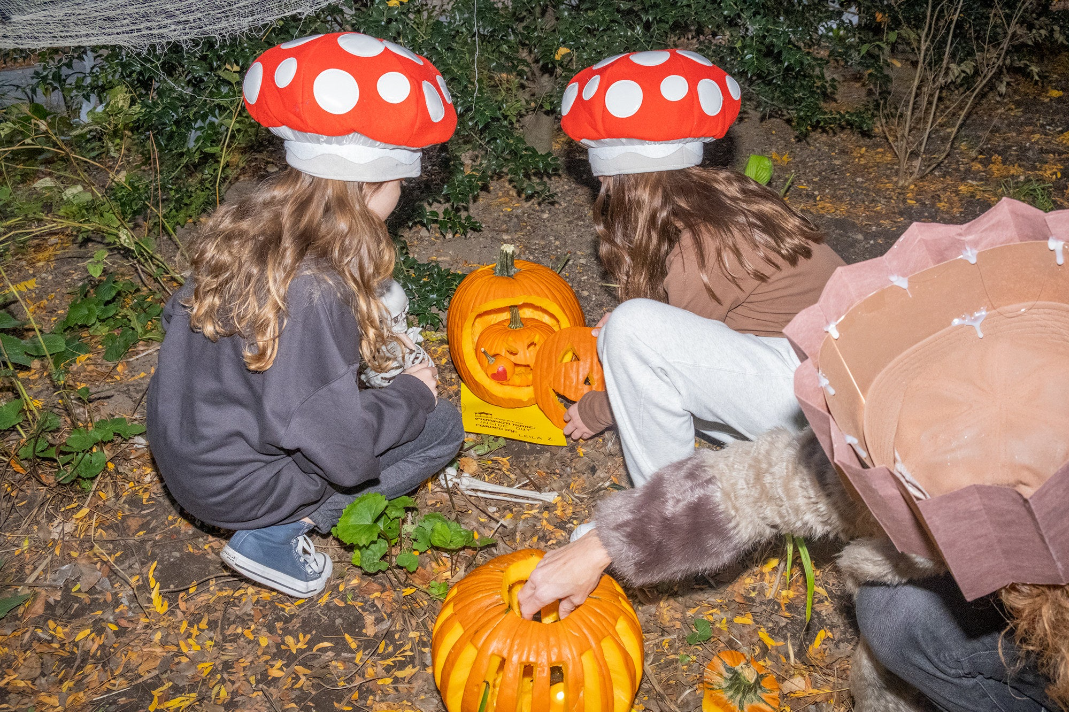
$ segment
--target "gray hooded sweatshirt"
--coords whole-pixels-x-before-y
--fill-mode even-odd
[[[274,364],[264,372],[248,371],[243,360],[243,340],[235,335],[213,342],[190,328],[187,310],[180,302],[193,292],[191,282],[174,294],[163,311],[164,339],[148,393],[147,427],[151,450],[168,489],[181,506],[201,521],[227,529],[252,529],[299,520],[317,509],[338,488],[351,488],[379,477],[379,455],[418,436],[435,404],[433,393],[418,378],[402,373],[386,388],[360,390],[357,381],[360,335],[356,319],[330,279],[305,273],[290,282],[285,319]]]

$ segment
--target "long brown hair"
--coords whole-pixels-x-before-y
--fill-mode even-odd
[[[1000,595],[1010,614],[1012,627],[1017,645],[1025,654],[1034,656],[1039,668],[1051,681],[1046,691],[1050,698],[1064,710],[1069,710],[1069,586],[1016,584],[1001,588]]]
[[[350,305],[360,329],[360,355],[376,369],[384,367],[382,349],[391,337],[378,296],[378,288],[393,272],[395,251],[384,222],[367,207],[367,200],[382,184],[348,182],[314,177],[290,168],[245,199],[220,207],[200,230],[191,250],[194,292],[184,305],[190,309],[190,325],[211,340],[237,334],[245,340],[244,359],[248,369],[261,372],[272,366],[285,320],[287,291],[293,278],[304,268],[322,275]]]
[[[811,244],[823,242],[823,237],[809,221],[790,208],[779,196],[747,177],[727,170],[692,167],[687,169],[605,177],[593,208],[601,261],[619,286],[620,300],[641,297],[667,301],[663,283],[667,272],[666,259],[686,231],[695,236],[699,273],[709,296],[721,303],[713,288],[710,261],[737,286],[741,277],[730,270],[729,255],[749,277],[764,281],[772,269],[778,269],[777,259],[792,266],[812,255]],[[749,245],[761,259],[761,264],[751,264],[741,250]]]

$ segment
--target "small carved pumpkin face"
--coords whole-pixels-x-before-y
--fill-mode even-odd
[[[774,712],[779,709],[779,684],[773,675],[769,674],[761,664],[740,652],[731,650],[718,653],[707,666],[704,676],[704,694],[702,712]]]
[[[531,320],[525,324],[520,318],[518,307],[510,307],[510,321],[503,321],[484,328],[476,343],[477,357],[484,370],[493,380],[515,386],[530,386],[533,378],[532,371],[538,349],[548,336],[554,333],[553,327],[540,321]]]
[[[588,327],[570,327],[553,333],[540,347],[536,361],[533,382],[536,402],[545,415],[558,427],[562,428],[566,425],[563,416],[566,410],[559,397],[575,402],[588,392],[594,390],[605,390],[604,375],[597,353],[597,340]]]

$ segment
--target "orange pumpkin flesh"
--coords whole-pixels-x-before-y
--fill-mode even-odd
[[[570,286],[553,270],[538,264],[514,259],[514,247],[504,244],[497,264],[484,266],[470,273],[459,285],[450,303],[447,321],[447,333],[452,360],[462,380],[475,395],[487,402],[506,407],[521,407],[535,403],[531,385],[517,385],[492,379],[485,366],[485,358],[481,361],[477,343],[483,331],[494,324],[511,321],[511,307],[517,307],[520,320],[529,327],[535,322],[547,325],[553,330],[584,324],[583,313]]]
[[[479,336],[476,343],[477,357],[482,368],[493,380],[513,386],[531,386],[533,378],[533,371],[537,350],[546,339],[555,332],[551,326],[541,321],[531,321],[525,325],[520,317],[518,305],[510,308],[510,318],[508,322],[501,322],[486,327]],[[513,368],[502,373],[500,365],[495,368],[490,368],[501,357],[512,363]]]
[[[704,676],[704,694],[702,712],[774,712],[779,709],[779,685],[773,675],[769,674],[761,664],[738,651],[722,651],[716,655],[706,668]]]
[[[533,385],[536,403],[545,415],[559,428],[565,428],[564,415],[566,411],[558,396],[562,396],[574,403],[591,390],[605,390],[604,374],[597,353],[597,339],[591,333],[591,329],[584,326],[576,326],[563,329],[549,336],[539,348],[535,364]]]
[[[526,549],[496,558],[476,569],[451,589],[433,628],[432,649],[434,676],[448,712],[478,712],[485,694],[485,712],[628,712],[642,676],[643,638],[637,616],[617,582],[604,575],[588,600],[561,621],[554,610],[543,610],[541,621],[527,621],[519,615],[518,593],[545,552]]]

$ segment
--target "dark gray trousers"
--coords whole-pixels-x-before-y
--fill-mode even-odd
[[[920,691],[939,709],[948,712],[1049,712],[1058,709],[1043,691],[1049,683],[1029,660],[1022,661],[1011,634],[1003,635],[1007,622],[1004,611],[993,595],[967,603],[950,575],[897,586],[864,585],[856,596],[856,611],[860,631],[878,660],[889,670]]]
[[[457,454],[463,442],[464,432],[460,413],[453,404],[443,399],[439,399],[434,411],[428,415],[424,429],[415,439],[387,451],[378,458],[381,469],[379,478],[354,489],[337,491],[309,516],[318,532],[328,535],[347,505],[365,493],[378,492],[389,498],[395,498],[415,490],[426,480],[446,466]]]

